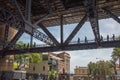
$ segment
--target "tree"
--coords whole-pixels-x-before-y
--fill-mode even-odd
[[[95,76],[94,72],[95,73],[96,64],[92,62],[91,61],[88,65],[88,72],[89,78],[93,78]]]
[[[56,80],[58,76],[58,74],[57,70],[51,69],[53,70],[49,71],[48,75],[48,79],[51,80]]]
[[[27,53],[25,54],[18,54],[14,56],[14,60],[16,64],[17,62],[17,69],[20,69],[21,67],[25,67],[24,66],[29,64],[30,63],[40,63],[41,61],[41,57],[40,53]],[[20,41],[16,43],[16,47],[19,48],[24,48],[29,47],[28,44],[23,43],[25,42]]]
[[[90,62],[88,65],[88,73],[90,77],[95,79],[96,80],[106,80],[106,76],[110,76],[113,75],[112,71],[113,73],[113,68],[111,66],[111,62],[109,61],[99,61],[95,63]]]
[[[119,69],[120,67],[120,48],[114,48],[113,52],[112,53],[112,57],[114,60],[115,58],[117,62],[118,59],[119,63]]]

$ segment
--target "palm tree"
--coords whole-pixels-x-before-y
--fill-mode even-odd
[[[117,80],[115,79],[115,75],[117,75],[116,64],[117,59],[116,58],[112,58],[112,60],[110,60],[111,64],[111,68],[112,66],[114,70],[113,69],[114,73],[114,77],[112,74],[112,78],[113,76],[114,80]]]
[[[118,59],[119,63],[119,69],[120,67],[120,48],[114,48],[113,52],[112,53],[112,57],[114,60],[115,58],[117,62]]]

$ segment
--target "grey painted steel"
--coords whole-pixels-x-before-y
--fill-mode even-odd
[[[98,17],[98,13],[96,5],[97,1],[98,0],[89,0],[85,1],[87,2],[86,6],[87,12],[89,19],[89,20],[91,24],[92,28],[95,38],[96,42],[97,42],[97,46],[100,46],[100,35],[99,30]]]
[[[6,47],[8,42],[8,38],[9,30],[9,26],[10,25],[6,24],[5,29],[4,39],[4,43],[3,47]]]
[[[56,39],[50,32],[44,25],[40,24],[40,28],[47,34],[54,44],[54,45],[59,46],[59,43]]]
[[[25,15],[25,19],[30,22],[31,22],[31,0],[26,0],[26,6]],[[30,47],[32,47],[33,41],[33,37],[34,36],[30,35]],[[25,26],[27,26],[26,23]],[[33,34],[33,29],[32,32]]]
[[[26,0],[26,6],[25,15],[25,19],[30,22],[31,20],[31,0]]]
[[[78,24],[68,37],[64,43],[66,45],[68,45],[69,41],[70,42],[80,29],[87,19],[87,15],[86,14],[83,18]]]
[[[103,8],[104,12],[111,17],[120,24],[120,18],[119,20],[118,16],[114,15],[111,11],[106,8]]]
[[[20,15],[26,26],[24,27],[26,28],[23,28],[21,27],[22,30],[31,35],[39,40],[44,42],[45,43],[49,45],[53,45],[53,42],[51,42],[52,40],[47,36],[41,32],[35,29],[34,26],[35,25],[33,25],[28,21],[25,20],[25,18],[22,13],[20,9],[19,5],[18,5],[16,0],[11,0],[13,4],[17,9],[18,11],[19,16]]]
[[[63,43],[63,39],[64,41],[63,36],[64,36],[63,33],[64,35],[63,23],[63,15],[61,15],[61,20],[60,21],[61,25],[60,23],[60,28],[61,36],[60,34],[61,38],[61,46]]]
[[[6,47],[9,48],[13,47],[17,41],[22,35],[24,32],[23,30],[18,30],[18,31],[14,37]]]
[[[98,47],[96,44],[96,42],[87,43],[79,44],[73,44],[64,46],[63,48],[54,46],[45,47],[31,48],[18,49],[10,50],[6,51],[7,56],[8,55],[15,54],[22,54],[26,53],[30,52],[28,53],[39,52],[47,52],[62,51],[67,51],[68,50],[69,51],[78,50],[93,49],[98,49],[107,48],[116,47],[120,47],[120,41],[103,41],[105,42],[101,42],[101,47]],[[1,53],[4,51],[2,50],[0,52]]]

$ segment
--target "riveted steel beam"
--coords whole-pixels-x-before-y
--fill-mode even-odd
[[[25,31],[19,30],[18,31],[11,41],[10,42],[6,47],[6,48],[10,48],[14,46],[17,41],[22,35],[24,32]]]
[[[21,17],[21,18],[25,24],[26,26],[23,28],[21,27],[22,30],[27,33],[31,35],[37,39],[44,42],[45,43],[49,45],[53,45],[53,42],[51,42],[52,40],[47,36],[41,32],[35,29],[34,26],[35,25],[32,25],[29,21],[25,20],[25,16],[24,18],[23,14],[20,9],[19,5],[18,5],[16,0],[11,0],[12,4],[13,2],[14,7],[16,7],[16,9],[18,12],[18,13]]]
[[[88,17],[93,31],[97,45],[98,46],[100,46],[100,37],[99,28],[98,17],[98,13],[96,5],[97,1],[98,0],[86,0],[86,3],[85,3],[87,15]]]
[[[25,19],[29,22],[31,22],[31,0],[26,0],[26,4],[25,15]],[[33,37],[34,36],[30,35],[30,47],[32,47],[33,41]],[[26,23],[25,26],[27,26]],[[33,34],[33,29],[32,32]]]
[[[70,44],[69,43],[77,33],[80,29],[87,19],[87,15],[85,13],[85,15],[82,19],[74,29],[68,37],[64,43],[66,45]]]
[[[75,50],[79,50],[94,49],[109,48],[116,47],[120,47],[120,41],[119,40],[117,41],[105,41],[101,42],[101,47],[98,47],[96,44],[96,42],[87,43],[86,45],[86,43],[80,44],[73,44],[65,45],[64,48],[62,48],[54,46],[45,47],[31,48],[18,49],[8,50],[6,52],[7,56],[8,55],[14,54],[12,55],[18,54],[31,53],[38,52],[42,52],[40,53],[44,52],[48,52],[61,51],[65,51],[69,50],[67,51],[73,50],[71,51]],[[0,50],[0,56],[1,54],[3,51],[4,50]]]
[[[55,45],[58,46],[60,45],[58,41],[56,39],[45,26],[41,23],[40,25],[39,25],[42,30],[47,34]]]
[[[31,20],[31,0],[26,0],[26,6],[25,15],[25,19],[30,22]]]
[[[10,25],[6,24],[5,29],[4,39],[4,43],[3,47],[5,47],[7,45],[8,41],[9,28],[9,26]]]
[[[111,11],[106,8],[103,8],[104,12],[111,17],[120,24],[120,18],[119,20],[118,16],[114,15]]]
[[[60,34],[61,38],[61,46],[63,43],[63,39],[64,41],[63,37],[64,35],[62,34],[64,34],[63,30],[64,32],[63,25],[63,15],[60,16],[60,21],[61,25],[60,23],[60,28],[61,36]]]

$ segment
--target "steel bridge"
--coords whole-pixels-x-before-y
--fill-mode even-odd
[[[100,37],[99,26],[98,20],[108,18],[112,18],[119,23],[120,23],[120,19],[118,18],[120,15],[120,0],[0,0],[0,28],[2,28],[4,24],[5,25],[4,40],[5,41],[0,41],[1,45],[0,51],[0,55],[4,56],[5,55],[13,54],[17,54],[29,52],[47,52],[56,51],[73,50],[92,49],[101,48],[120,47],[120,41],[116,39],[117,40],[106,41],[102,41]],[[93,42],[83,43],[75,43],[71,44],[71,42],[74,37],[81,28],[86,21],[89,21],[91,25],[92,30],[95,37],[95,39]],[[31,35],[31,46],[33,43],[33,37],[45,43],[48,46],[30,48],[18,49],[14,48],[14,46],[17,40],[21,37],[24,32],[30,35]],[[66,24],[70,24],[72,23],[79,23],[74,28],[70,35],[64,41],[64,25]],[[58,41],[48,29],[48,27],[55,26],[57,26],[60,25],[60,42]],[[11,27],[17,30],[17,32],[11,41],[8,40],[9,32],[9,28]],[[43,33],[36,29],[41,28],[46,34]]]

